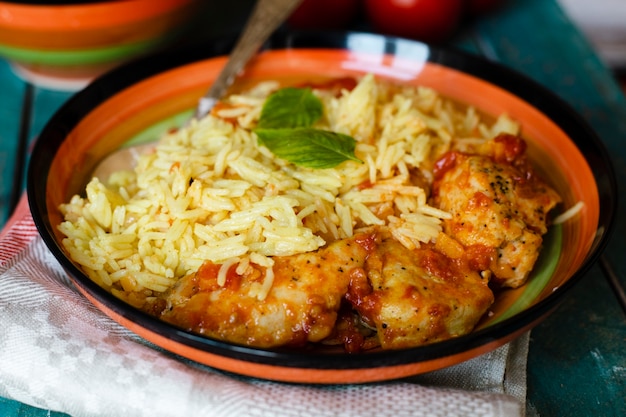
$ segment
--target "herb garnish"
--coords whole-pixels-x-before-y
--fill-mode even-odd
[[[259,129],[255,131],[261,142],[277,156],[296,165],[312,168],[331,168],[346,160],[361,161],[353,155],[356,141],[350,136],[334,132],[306,127],[298,128],[268,129]]]
[[[316,121],[320,119],[323,113],[323,106],[320,99],[312,93],[310,89],[288,87],[279,90],[270,95],[264,104],[262,110],[258,124],[258,128],[265,129],[286,128],[309,127],[313,125]]]
[[[268,97],[263,106],[256,133],[261,144],[265,146],[278,157],[300,166],[321,169],[334,167],[344,161],[349,160],[360,161],[354,154],[356,140],[348,135],[310,127],[323,116],[323,106],[321,100],[313,94],[309,88],[300,88],[288,87],[277,91]]]

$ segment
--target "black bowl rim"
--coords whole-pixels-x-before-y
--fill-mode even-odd
[[[384,53],[394,54],[402,45],[424,48],[429,52],[426,60],[467,73],[504,89],[529,103],[555,122],[572,140],[587,160],[597,184],[600,198],[600,211],[598,231],[588,254],[578,271],[564,284],[547,297],[525,310],[498,323],[463,336],[429,345],[394,351],[381,351],[355,355],[326,353],[304,350],[297,351],[260,349],[219,341],[181,330],[131,307],[97,285],[83,274],[66,256],[54,237],[46,206],[46,191],[47,173],[56,151],[65,137],[79,121],[99,103],[136,82],[163,71],[200,60],[227,54],[235,43],[233,38],[220,39],[181,49],[153,54],[128,63],[100,77],[72,97],[56,112],[43,129],[34,147],[28,169],[27,190],[29,204],[35,224],[48,248],[77,285],[115,313],[145,329],[181,344],[217,355],[248,362],[291,368],[341,370],[360,369],[413,364],[454,355],[505,339],[521,329],[531,327],[558,307],[564,296],[588,271],[603,251],[611,234],[617,208],[617,187],[613,165],[604,144],[581,116],[570,105],[546,88],[528,77],[500,64],[454,48],[428,45],[417,41],[363,32],[291,32],[275,34],[264,46],[270,49],[297,48],[325,48],[348,49],[352,40],[370,38],[384,44]]]

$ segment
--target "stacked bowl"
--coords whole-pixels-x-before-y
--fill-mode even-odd
[[[187,28],[194,14],[194,9],[200,2],[193,0],[159,0],[91,1],[87,0],[41,1],[23,1],[0,2],[0,56],[11,62],[15,71],[25,79],[36,84],[54,88],[72,90],[80,88],[97,76],[117,65],[139,55],[153,51],[173,41]]]

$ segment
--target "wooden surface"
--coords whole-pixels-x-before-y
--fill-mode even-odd
[[[528,414],[546,416],[626,416],[626,306],[623,299],[626,282],[626,218],[620,214],[608,248],[605,252],[605,264],[595,266],[574,289],[558,311],[532,331],[528,367]],[[523,73],[548,87],[578,110],[597,132],[610,151],[621,188],[626,182],[626,99],[612,75],[600,61],[588,43],[567,18],[554,0],[509,0],[505,7],[493,14],[467,24],[451,43],[455,46],[499,62]],[[72,94],[45,90],[27,85],[15,76],[5,61],[0,60],[0,220],[0,224],[4,223],[22,189],[28,149],[49,117]],[[208,18],[219,20],[205,36],[231,32],[245,20],[245,7],[227,5],[218,5]],[[12,400],[0,398],[0,416],[61,416],[65,414],[41,410]],[[620,207],[624,207],[623,188],[619,196]]]

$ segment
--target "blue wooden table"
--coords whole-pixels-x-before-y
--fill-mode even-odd
[[[626,216],[619,213],[616,228],[602,261],[589,272],[555,313],[532,331],[528,364],[528,407],[530,415],[553,416],[626,416],[626,275]],[[612,155],[621,188],[626,182],[626,101],[614,78],[554,0],[509,0],[505,7],[492,14],[467,24],[451,43],[461,48],[516,69],[548,87],[577,109],[597,132]],[[33,87],[16,77],[7,62],[0,60],[0,225],[5,222],[22,191],[29,148],[48,119],[72,94]],[[219,18],[207,36],[226,34],[245,20],[245,7],[226,5],[210,16]],[[0,416],[61,416],[65,414],[37,409],[9,399],[0,398]],[[621,189],[618,203],[624,208],[626,195]]]

